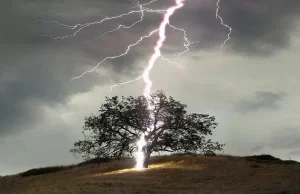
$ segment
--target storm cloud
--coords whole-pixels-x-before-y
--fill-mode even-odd
[[[76,29],[67,29],[54,23],[45,23],[40,21],[58,21],[65,24],[72,25],[98,21],[104,18],[129,11],[134,5],[131,1],[119,0],[52,0],[3,0],[0,7],[0,21],[1,25],[0,38],[0,153],[6,156],[1,165],[12,165],[11,169],[18,169],[20,159],[24,159],[25,155],[15,156],[14,152],[30,152],[30,157],[45,158],[36,162],[28,159],[26,168],[32,165],[46,165],[51,158],[60,157],[70,148],[80,133],[83,115],[89,114],[92,110],[96,111],[102,99],[109,94],[109,87],[115,83],[134,79],[141,74],[157,40],[157,35],[146,39],[138,46],[133,48],[127,55],[117,59],[109,60],[99,66],[96,71],[70,82],[73,77],[81,75],[85,71],[91,69],[106,57],[123,54],[129,44],[132,44],[158,26],[163,14],[153,13],[145,13],[144,21],[129,29],[123,29],[100,38],[96,38],[108,30],[112,30],[121,24],[128,26],[139,20],[141,15],[135,14],[88,27],[73,37],[54,40],[46,35],[56,37],[74,33]],[[171,18],[171,24],[186,30],[189,41],[199,41],[198,45],[192,48],[190,53],[183,55],[180,62],[189,68],[181,69],[159,61],[153,72],[154,87],[168,91],[177,98],[182,99],[195,111],[208,111],[219,116],[221,123],[220,128],[224,131],[235,127],[234,135],[240,133],[241,122],[248,123],[245,118],[235,119],[233,115],[243,113],[251,113],[255,116],[258,111],[268,114],[279,114],[283,110],[289,119],[295,110],[285,108],[295,106],[297,95],[294,87],[298,81],[298,59],[296,55],[298,42],[300,14],[300,0],[267,0],[263,1],[251,0],[221,0],[219,14],[232,29],[231,38],[220,53],[219,47],[227,37],[228,29],[220,24],[220,20],[216,18],[216,1],[206,0],[186,0],[184,7]],[[185,49],[182,32],[167,28],[168,37],[161,53],[172,58]],[[41,150],[52,146],[49,138],[41,147],[42,141],[48,137],[59,142],[52,148],[58,153],[46,157]],[[120,87],[116,94],[141,94],[142,82],[125,91]],[[159,0],[147,8],[164,9],[173,4],[173,0]],[[49,120],[49,109],[54,112],[57,118]],[[224,140],[233,141],[231,148],[236,146],[233,136]],[[275,145],[288,149],[293,145]],[[27,149],[21,149],[24,144],[30,144]],[[62,162],[72,161],[67,156]],[[34,138],[42,138],[34,143]],[[282,139],[289,138],[286,134]],[[143,4],[149,1],[141,0]],[[272,140],[267,145],[273,145]],[[272,118],[265,119],[271,122]],[[220,131],[218,137],[222,136]],[[262,149],[258,146],[256,150]]]

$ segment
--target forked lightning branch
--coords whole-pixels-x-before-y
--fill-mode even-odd
[[[86,74],[92,72],[102,64],[108,60],[117,58],[122,57],[129,53],[131,49],[135,46],[139,45],[143,40],[152,36],[155,34],[158,34],[158,39],[154,47],[154,52],[151,56],[142,75],[135,79],[121,83],[118,83],[112,86],[111,85],[111,90],[115,87],[121,86],[132,82],[140,80],[142,78],[144,80],[145,86],[143,94],[148,100],[150,97],[152,83],[149,75],[154,65],[158,58],[160,58],[170,63],[175,64],[181,67],[176,61],[178,60],[181,55],[189,51],[191,46],[199,44],[199,41],[190,42],[188,38],[185,29],[179,28],[175,26],[170,23],[170,19],[179,9],[183,8],[185,3],[185,2],[189,0],[175,0],[174,5],[165,10],[146,8],[150,5],[158,1],[159,0],[152,0],[147,3],[141,4],[136,0],[129,0],[136,5],[128,10],[132,10],[116,16],[106,17],[99,21],[80,24],[70,25],[64,24],[58,21],[49,21],[41,20],[36,22],[52,23],[63,27],[70,30],[74,30],[73,34],[64,35],[66,36],[55,37],[47,35],[42,35],[49,37],[53,39],[64,39],[75,36],[83,30],[89,27],[89,26],[102,24],[103,22],[120,18],[129,16],[130,15],[138,13],[140,14],[140,18],[132,24],[127,26],[121,24],[113,30],[109,30],[95,38],[85,42],[89,42],[97,39],[102,38],[109,33],[115,32],[121,29],[128,29],[133,27],[144,20],[145,13],[155,13],[162,14],[162,20],[159,26],[151,31],[147,34],[138,38],[136,42],[129,44],[126,50],[118,55],[106,57],[91,69],[84,72],[80,75],[72,78],[71,81],[75,80],[80,78]],[[174,61],[166,58],[162,56],[161,49],[167,37],[166,30],[167,27],[180,31],[183,35],[184,44],[183,47],[185,48],[182,52],[178,54]],[[138,149],[136,157],[136,169],[142,169],[144,157],[143,152],[143,147],[148,144],[146,138],[147,134],[151,132],[151,127],[145,133],[141,135],[140,139],[137,143]],[[224,24],[223,19],[218,13],[220,6],[220,0],[218,0],[216,4],[216,18],[220,20],[222,25],[229,29],[228,37],[223,43],[220,47],[220,50],[230,38],[230,36],[232,29],[228,25]],[[148,107],[151,112],[152,108],[148,102]]]

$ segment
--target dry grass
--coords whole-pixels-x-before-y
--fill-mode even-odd
[[[75,167],[75,165],[71,165],[69,166],[54,166],[39,168],[30,169],[30,170],[20,173],[21,178],[22,177],[25,177],[39,175],[45,174],[54,173],[65,170]]]
[[[176,155],[174,156],[153,157],[151,162],[152,164],[147,170],[137,171],[131,168],[134,164],[134,160],[127,159],[98,164],[88,164],[66,169],[54,173],[25,177],[18,175],[0,177],[0,193],[3,194],[11,193],[16,194],[79,194],[97,194],[101,193],[106,194],[116,194],[120,193],[125,194],[163,193],[170,194],[188,193],[193,194],[294,194],[300,194],[300,164],[266,163],[246,160],[245,158],[228,156],[205,157],[201,156]]]

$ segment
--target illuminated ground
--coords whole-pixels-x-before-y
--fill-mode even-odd
[[[126,194],[162,193],[173,194],[185,193],[202,194],[219,194],[223,193],[230,194],[300,194],[300,164],[279,164],[259,163],[247,161],[243,158],[223,156],[212,157],[196,156],[169,156],[152,158],[152,164],[147,170],[137,171],[129,167],[134,166],[134,161],[129,159],[100,164],[91,164],[61,171],[56,173],[25,177],[21,177],[17,175],[4,177],[0,178],[0,194],[10,193],[39,194],[73,194],[77,193],[88,194],[115,194],[119,193]]]

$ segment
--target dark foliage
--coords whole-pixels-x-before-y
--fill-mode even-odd
[[[80,166],[90,164],[100,164],[109,162],[113,160],[114,159],[104,158],[92,158],[94,159],[90,159],[85,161],[78,164],[76,165]]]
[[[175,152],[176,153],[172,153],[171,156],[188,156],[186,155],[191,156],[197,156],[197,154],[192,152],[181,153]]]
[[[243,157],[248,161],[252,161],[260,163],[277,164],[300,164],[299,162],[292,160],[282,160],[273,156],[265,154],[261,154],[263,155],[256,155]]]
[[[248,160],[255,160],[270,161],[281,161],[281,159],[274,157],[270,155],[262,154],[263,155],[258,155],[248,156],[244,157]]]
[[[217,155],[214,153],[205,153],[204,156],[208,157],[212,157]]]
[[[58,172],[64,170],[69,169],[75,166],[73,166],[73,165],[71,166],[55,166],[49,167],[37,168],[31,169],[27,171],[20,173],[20,176],[23,177],[33,176],[45,174]]]
[[[214,117],[207,114],[198,114],[196,113],[188,114],[186,110],[187,106],[177,101],[172,97],[168,97],[161,91],[156,91],[148,100],[143,96],[125,98],[123,95],[120,99],[116,96],[111,98],[106,97],[106,102],[100,108],[98,116],[94,116],[86,117],[83,132],[85,139],[74,143],[74,148],[70,151],[76,154],[82,154],[85,159],[89,159],[90,157],[109,158],[118,159],[124,157],[132,157],[137,148],[136,143],[142,134],[146,133],[145,138],[148,144],[144,147],[145,161],[148,163],[151,153],[170,152],[189,153],[206,153],[211,154],[217,151],[221,151],[224,145],[217,142],[213,142],[205,137],[212,134],[212,129],[216,128],[217,124]]]

